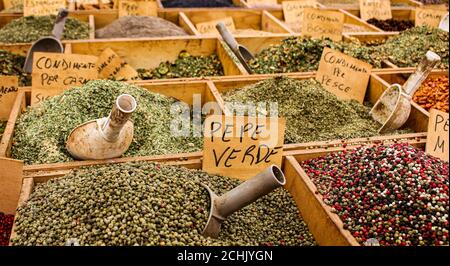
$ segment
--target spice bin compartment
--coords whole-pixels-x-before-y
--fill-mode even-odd
[[[163,0],[156,0],[158,6],[158,10],[161,11],[169,11],[178,10],[183,11],[181,10],[204,9],[210,9],[214,10],[221,9],[235,9],[241,7],[246,7],[243,2],[243,0],[233,0],[231,1],[233,5],[232,7],[163,7],[165,6],[161,3],[165,1]]]
[[[326,0],[318,0],[321,4],[328,8],[337,8],[345,10],[349,12],[358,17],[360,16],[360,14],[359,1],[350,0],[348,1],[341,1],[347,3],[339,4],[340,1]],[[412,0],[391,0],[391,9],[393,12],[397,10],[401,11],[404,10],[412,9],[423,4],[419,2]]]

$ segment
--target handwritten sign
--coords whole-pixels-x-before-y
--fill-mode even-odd
[[[24,16],[28,16],[33,15],[38,16],[55,15],[57,14],[59,9],[64,8],[65,8],[66,4],[66,0],[24,0]]]
[[[431,109],[429,117],[428,132],[426,147],[426,152],[431,155],[439,158],[446,161],[449,161],[449,114],[435,109]]]
[[[226,17],[224,18],[210,21],[206,22],[198,23],[196,25],[197,30],[202,34],[213,34],[218,33],[216,26],[219,22],[223,22],[227,28],[228,30],[232,32],[236,30],[234,22],[232,17]]]
[[[439,27],[440,22],[444,16],[449,12],[447,11],[434,8],[422,7],[417,7],[415,11],[415,24],[416,26],[420,26],[427,25],[433,27]]]
[[[290,24],[293,23],[297,23],[301,24],[302,22],[303,16],[303,12],[304,8],[317,8],[318,6],[317,2],[314,0],[304,0],[302,1],[283,1],[282,4],[283,12],[285,21]]]
[[[18,78],[15,76],[0,76],[0,120],[6,121],[9,117],[11,109],[13,105],[17,94],[18,88]]]
[[[255,117],[213,115],[206,118],[205,123],[204,148],[203,155],[203,169],[209,173],[214,174],[220,174],[245,180],[255,175],[269,166],[273,164],[281,166],[283,144],[284,140],[285,122],[284,118],[268,117],[259,118]]]
[[[360,0],[360,16],[362,19],[366,21],[372,18],[375,18],[380,20],[384,20],[391,19],[392,17],[391,5],[390,0]]]
[[[246,1],[249,6],[262,5],[277,5],[277,0],[248,0]]]
[[[16,7],[23,4],[23,0],[3,0],[3,5],[5,10],[8,9],[13,8],[11,7]]]
[[[124,61],[111,49],[107,47],[100,55],[97,62],[97,69],[99,74],[99,78],[107,79],[124,80],[133,80],[138,79],[138,75],[137,71]]]
[[[324,10],[309,8],[304,8],[303,19],[303,23],[301,31],[303,35],[309,36],[313,38],[320,38],[327,37],[335,41],[339,41],[342,40],[342,35],[344,24],[344,14],[338,11]]]
[[[99,3],[99,0],[75,0],[74,2],[80,5],[95,5]]]
[[[35,52],[33,58],[31,105],[37,104],[50,97],[61,93],[63,90],[86,83],[87,81],[97,79],[98,75],[96,64],[98,58],[96,56],[76,54],[42,53],[40,52]]]
[[[319,68],[316,75],[316,80],[320,82],[325,88],[340,98],[345,99],[354,99],[361,103],[363,103],[371,72],[372,66],[369,64],[329,48],[325,48],[322,55],[319,65]]]
[[[19,197],[21,193],[22,184],[23,178],[23,161],[4,158],[0,157],[0,211],[7,214],[15,214],[19,201]]]
[[[146,1],[124,0],[120,0],[119,2],[118,13],[119,17],[131,15],[140,16],[157,16],[157,9],[158,9],[156,1],[152,1],[150,0]]]

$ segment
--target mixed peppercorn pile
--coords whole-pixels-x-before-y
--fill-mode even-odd
[[[9,240],[13,224],[14,218],[14,216],[12,215],[7,215],[1,212],[0,213],[0,246],[8,246],[9,242]]]
[[[449,187],[449,163],[428,155],[424,152],[408,144],[393,144],[388,146],[381,145],[369,147],[361,147],[356,149],[334,153],[314,159],[302,162],[302,166],[317,188],[317,193],[321,194],[325,203],[331,206],[331,210],[339,215],[344,224],[344,229],[348,229],[359,243],[363,244],[369,239],[375,239],[382,245],[449,245],[448,237]]]

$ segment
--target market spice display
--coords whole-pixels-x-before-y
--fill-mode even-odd
[[[291,245],[315,245],[315,241],[302,219],[292,197],[281,187],[230,216],[224,223],[218,239],[204,238],[201,234],[208,219],[210,199],[207,190],[200,185],[200,181],[209,186],[220,195],[239,185],[241,181],[225,177],[210,175],[199,170],[191,170],[183,167],[158,165],[150,163],[140,163],[116,164],[85,168],[73,171],[63,177],[50,180],[37,186],[29,199],[17,212],[15,232],[17,236],[11,240],[13,245],[64,245],[69,241],[76,242],[80,245],[119,246],[150,245],[166,246],[179,245],[199,246],[204,245]]]
[[[438,77],[429,77],[424,81],[419,89],[415,93],[412,100],[428,111],[431,109],[436,109],[445,112],[449,113],[449,81],[448,76],[440,76]]]
[[[197,77],[220,76],[224,75],[222,64],[217,55],[203,56],[191,56],[187,51],[182,51],[174,62],[161,62],[157,68],[151,70],[147,69],[137,69],[140,79],[146,80],[153,79],[164,79],[188,77]]]
[[[448,235],[449,191],[449,163],[428,155],[414,147],[407,144],[394,144],[387,146],[381,146],[363,147],[352,150],[335,153],[300,163],[317,188],[317,193],[322,195],[324,202],[332,207],[332,211],[339,215],[344,224],[344,229],[348,229],[359,243],[363,244],[367,240],[371,238],[378,240],[380,245],[393,246],[418,245],[422,246],[437,245],[449,245]]]
[[[274,78],[265,80],[240,89],[231,90],[224,95],[225,104],[231,112],[233,108],[238,111],[243,110],[243,105],[250,103],[256,104],[260,102],[274,102],[278,103],[278,116],[286,118],[285,143],[300,143],[318,141],[367,137],[379,135],[378,130],[381,126],[378,122],[374,121],[369,114],[370,108],[362,105],[355,101],[346,101],[338,99],[335,95],[323,88],[320,83],[312,79],[302,80],[297,80],[281,76]],[[265,110],[257,110],[259,114],[271,116],[277,114],[271,114]],[[392,134],[399,133],[394,131]]]
[[[96,38],[131,38],[154,37],[177,36],[184,36],[188,35],[185,30],[171,22],[158,17],[142,16],[124,16],[116,20],[110,24],[100,29],[96,30]]]
[[[194,137],[177,137],[172,135],[170,129],[171,122],[177,114],[171,114],[171,105],[177,102],[175,99],[159,94],[122,82],[102,80],[91,81],[80,87],[73,88],[65,91],[61,94],[43,102],[35,107],[28,107],[25,113],[21,115],[16,124],[12,148],[12,157],[17,159],[24,160],[25,164],[35,164],[65,162],[74,160],[66,151],[65,144],[66,140],[72,129],[81,124],[88,121],[108,116],[114,102],[119,95],[125,93],[132,95],[138,101],[138,106],[131,119],[134,123],[134,136],[132,144],[124,156],[141,156],[192,152],[201,150],[203,139]]]
[[[53,26],[56,16],[52,15],[50,16],[29,16],[16,19],[12,21],[0,29],[0,42],[7,43],[24,43],[33,42],[44,36],[51,36]],[[73,18],[67,18],[62,38],[67,40],[84,39],[89,39],[89,24]]]
[[[22,68],[25,62],[25,57],[20,55],[13,54],[4,50],[0,50],[0,75],[13,76],[17,76],[19,79],[19,86],[31,86],[31,75],[23,72]]]
[[[373,18],[367,21],[368,23],[373,25],[383,30],[384,31],[403,31],[410,28],[414,27],[414,23],[413,21],[405,20],[387,19],[389,20],[380,20]]]
[[[165,0],[161,1],[162,5],[167,8],[174,7],[232,7],[233,5],[232,0]]]
[[[8,215],[1,212],[0,213],[0,246],[8,246],[11,232],[13,225],[14,219],[14,215]]]

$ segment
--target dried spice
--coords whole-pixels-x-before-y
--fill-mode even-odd
[[[371,47],[366,47],[356,43],[334,42],[328,39],[314,39],[294,37],[290,37],[283,40],[280,45],[274,45],[265,49],[255,56],[255,60],[252,60],[248,63],[255,73],[262,74],[298,72],[314,71],[318,69],[319,62],[324,48],[327,47],[337,50],[371,64],[375,67],[381,67],[381,61]]]
[[[394,19],[380,20],[373,18],[366,21],[369,23],[383,30],[384,31],[403,31],[410,28],[414,27],[414,22],[409,20],[398,20]]]
[[[448,76],[440,76],[438,77],[429,77],[424,81],[419,89],[415,93],[412,100],[428,111],[431,109],[436,109],[445,112],[449,113],[449,81]]]
[[[17,212],[15,231],[17,235],[12,241],[13,245],[64,245],[68,242],[74,242],[80,245],[117,246],[150,245],[168,246],[203,245],[315,245],[314,240],[302,219],[292,197],[281,187],[230,216],[224,223],[218,239],[206,238],[200,235],[207,221],[209,213],[209,194],[200,184],[201,182],[209,186],[220,195],[240,184],[241,181],[225,177],[210,175],[204,172],[177,166],[165,166],[142,162],[91,167],[75,170],[63,177],[37,185],[29,200]]]
[[[286,118],[286,122],[285,143],[302,143],[306,142],[367,137],[379,135],[378,130],[381,126],[378,122],[374,121],[369,114],[370,108],[362,105],[354,101],[346,101],[338,99],[335,95],[329,92],[320,85],[320,83],[312,79],[302,80],[297,80],[286,77],[277,77],[253,84],[243,88],[229,91],[224,96],[226,106],[230,111],[233,109],[239,111],[243,110],[242,105],[252,103],[257,106],[258,102],[264,102],[268,103],[275,102],[278,104],[278,116]],[[276,115],[264,110],[258,110],[259,114],[271,116]]]
[[[123,16],[106,26],[96,31],[96,38],[132,38],[153,37],[176,36],[185,36],[189,34],[183,29],[171,22],[158,17],[142,16]]]
[[[174,62],[161,62],[157,68],[151,70],[145,69],[137,69],[140,78],[144,80],[153,79],[166,79],[188,77],[197,77],[220,76],[224,75],[222,64],[217,55],[203,56],[191,56],[187,51],[182,51]]]
[[[399,67],[416,67],[425,55],[428,50],[430,50],[438,54],[441,58],[441,63],[435,68],[441,68],[448,69],[449,61],[449,45],[448,47],[449,37],[448,32],[443,31],[443,30],[426,26],[419,27],[415,27],[404,31],[398,35],[388,39],[384,44],[379,47],[380,53],[382,55],[387,59]]]
[[[31,86],[31,75],[23,72],[23,66],[25,62],[25,57],[20,55],[13,54],[4,50],[0,50],[0,75],[5,75],[18,76],[19,80],[19,86]]]
[[[325,203],[332,207],[332,211],[339,215],[344,224],[344,229],[348,229],[358,242],[362,244],[370,239],[376,239],[381,245],[392,246],[390,245],[410,246],[449,245],[448,231],[449,225],[448,219],[449,207],[449,164],[435,157],[430,156],[414,147],[407,144],[394,144],[387,146],[362,147],[352,150],[334,153],[314,159],[302,162],[301,165],[316,186],[318,194],[321,194]]]
[[[22,43],[33,42],[44,36],[51,36],[53,26],[56,16],[52,15],[50,16],[29,16],[16,19],[12,21],[0,29],[0,42],[7,43]],[[70,40],[81,39],[89,39],[89,24],[73,18],[67,18],[62,39]]]
[[[165,0],[161,1],[162,5],[166,8],[177,7],[232,7],[233,5],[232,0]]]
[[[3,134],[6,127],[7,122],[5,121],[0,121],[0,141],[2,138]]]
[[[1,212],[0,213],[0,246],[8,246],[9,244],[9,240],[11,232],[13,225],[14,219],[14,215],[8,215]]]
[[[192,152],[200,150],[202,146],[202,139],[195,137],[178,137],[171,134],[170,125],[177,114],[171,114],[171,106],[178,100],[122,82],[102,80],[91,81],[80,87],[73,88],[51,98],[35,107],[28,107],[25,113],[21,115],[16,124],[12,150],[12,157],[22,160],[27,164],[35,164],[65,162],[74,160],[65,149],[65,142],[72,129],[85,122],[95,119],[108,116],[115,99],[121,94],[127,93],[135,97],[138,104],[137,110],[133,114],[131,118],[135,125],[133,141],[129,149],[123,156],[138,156],[155,155],[175,153]]]

